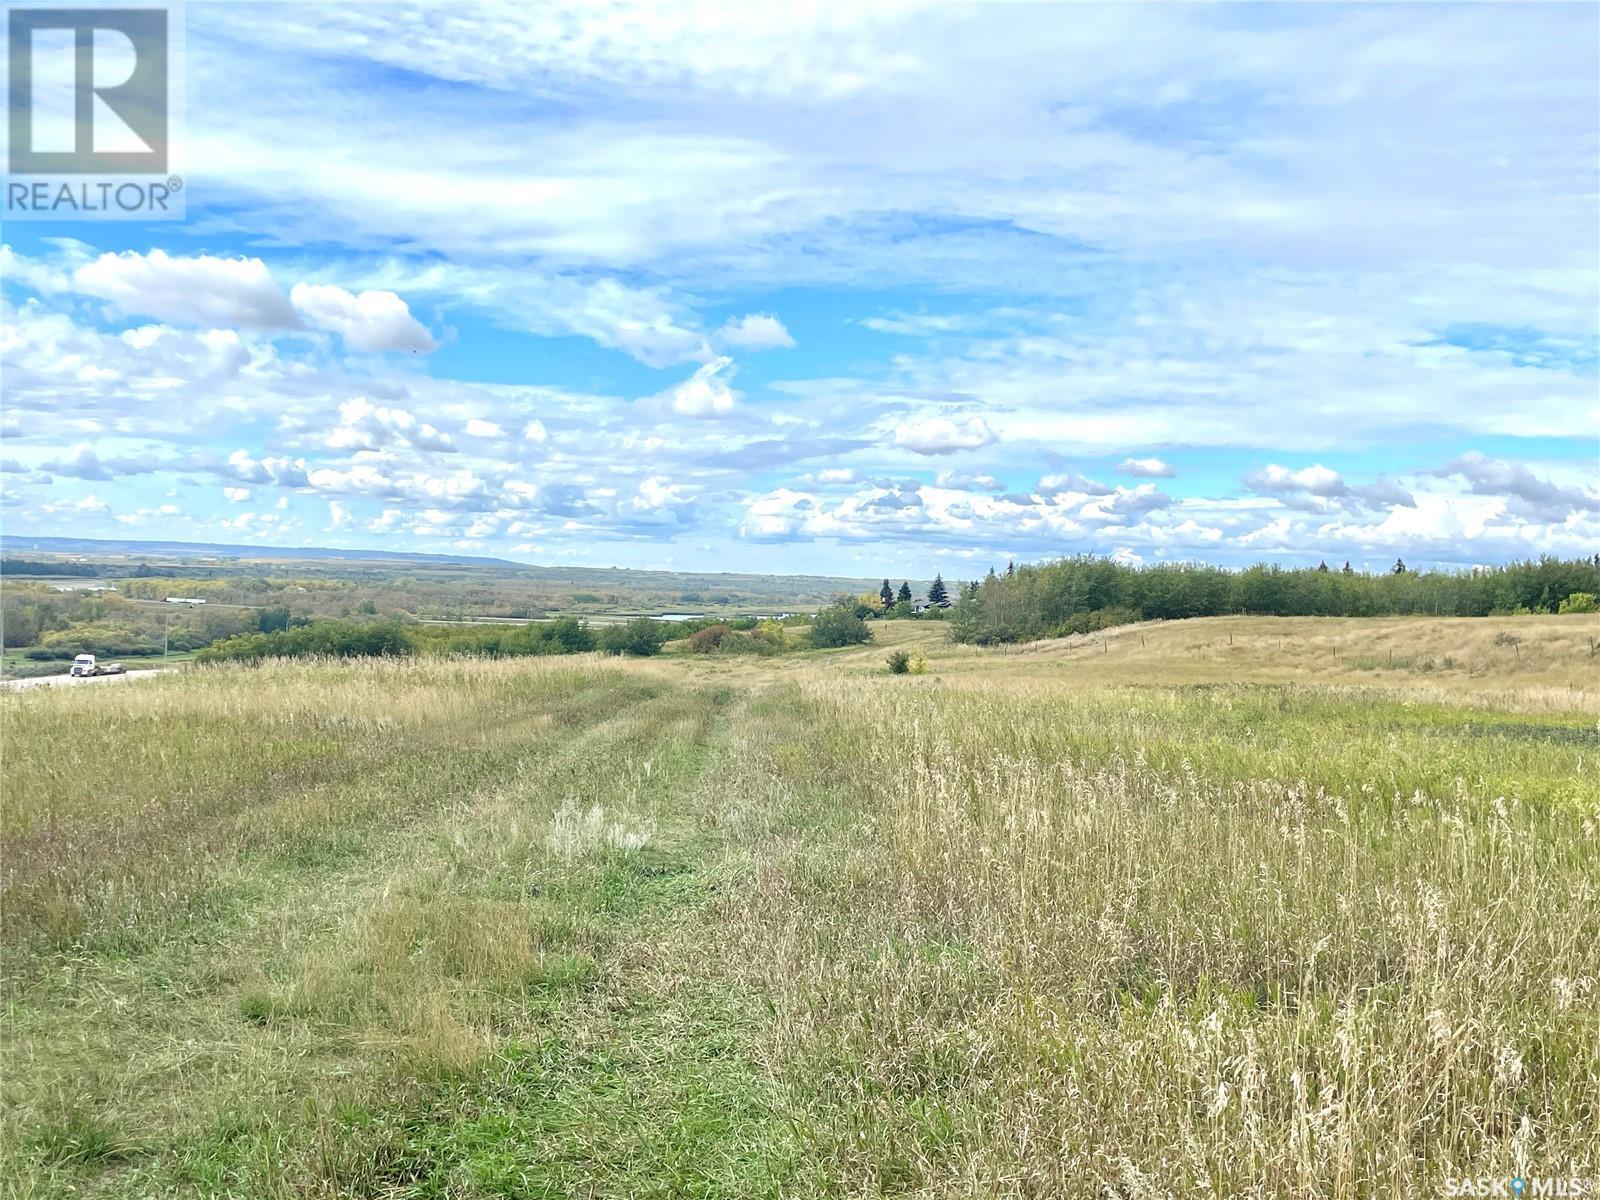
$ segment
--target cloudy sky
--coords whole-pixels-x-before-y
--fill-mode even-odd
[[[4,511],[6,533],[456,551],[551,563],[966,577],[992,564],[1088,551],[1158,559],[1472,563],[1600,548],[1598,12],[1593,4],[893,6],[526,7],[259,6],[188,4],[185,222],[9,222],[3,235]]]

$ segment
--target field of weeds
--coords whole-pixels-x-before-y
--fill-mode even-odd
[[[325,1197],[1431,1195],[1456,1177],[1600,1176],[1600,708],[1569,664],[1595,622],[1519,628],[1515,648],[1480,636],[1437,671],[1332,660],[1346,637],[1377,638],[1383,627],[1320,626],[1329,653],[1269,660],[1276,626],[1133,629],[1074,674],[1076,647],[1022,655],[929,646],[928,675],[889,677],[881,645],[774,665],[589,659],[276,664],[3,696],[3,1195]],[[1414,622],[1414,655],[1450,639]],[[1251,655],[1228,683],[1230,633]],[[924,624],[880,634],[927,642]],[[1510,651],[1504,672],[1474,669]]]

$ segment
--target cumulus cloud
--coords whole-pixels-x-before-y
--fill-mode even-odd
[[[759,350],[777,348],[793,348],[796,343],[785,326],[775,315],[756,313],[727,321],[716,334],[717,344],[732,349]]]
[[[471,418],[466,422],[465,431],[469,436],[481,438],[498,438],[503,436],[504,431],[502,426],[495,422],[480,418]]]
[[[732,358],[720,355],[702,366],[687,380],[663,394],[673,411],[686,416],[699,418],[722,416],[732,412],[736,404],[736,394],[728,383],[735,369]]]
[[[271,330],[301,329],[302,319],[278,285],[264,262],[258,258],[226,258],[213,256],[175,257],[157,248],[146,254],[131,251],[105,254],[75,269],[71,281],[78,292],[105,300],[123,314],[142,314],[181,324]]]
[[[243,482],[257,484],[272,484],[289,487],[304,487],[309,484],[304,458],[293,460],[279,456],[266,456],[258,460],[242,448],[229,454],[226,461],[218,466],[218,473]]]
[[[1294,470],[1275,464],[1270,464],[1265,467],[1247,472],[1243,478],[1244,484],[1257,492],[1283,494],[1303,493],[1326,498],[1345,495],[1348,490],[1340,474],[1320,464]]]
[[[1472,494],[1503,497],[1524,514],[1559,518],[1573,512],[1600,512],[1600,489],[1587,491],[1576,487],[1564,487],[1539,477],[1525,465],[1492,458],[1477,452],[1470,452],[1451,461],[1431,474],[1444,478],[1461,479]]]
[[[993,476],[985,473],[968,473],[953,471],[940,471],[936,477],[936,485],[940,487],[964,490],[972,490],[999,493],[1006,491],[1005,485]]]
[[[1117,470],[1124,474],[1137,477],[1158,478],[1171,478],[1176,476],[1176,470],[1160,458],[1156,457],[1134,458],[1130,457],[1119,463]]]
[[[68,477],[88,481],[109,481],[126,476],[147,474],[160,470],[163,464],[152,456],[114,456],[102,458],[88,445],[78,445],[73,448],[65,458],[48,460],[41,465],[40,470]]]
[[[1319,464],[1294,470],[1275,463],[1248,472],[1241,478],[1245,486],[1258,494],[1273,496],[1285,503],[1322,508],[1348,501],[1375,508],[1414,505],[1412,494],[1391,480],[1381,479],[1365,486],[1349,486],[1338,472]]]
[[[92,493],[78,500],[48,503],[41,506],[42,511],[53,514],[95,514],[109,512],[110,505]]]
[[[981,448],[995,441],[995,435],[981,416],[972,415],[959,421],[945,417],[933,417],[898,423],[894,433],[894,442],[898,446],[920,455],[942,455],[964,450]]]
[[[1102,496],[1112,494],[1113,488],[1075,472],[1046,474],[1037,482],[1036,489],[1041,496],[1052,496],[1064,493],[1072,493],[1091,496]]]
[[[250,488],[240,487],[225,487],[223,490],[225,499],[230,503],[245,503],[250,501],[252,497],[252,492]]]
[[[523,440],[537,444],[542,444],[548,440],[548,433],[543,423],[536,419],[531,419],[524,425],[521,435]]]
[[[392,291],[365,291],[355,294],[338,285],[299,283],[290,292],[290,301],[311,327],[338,333],[349,347],[362,352],[397,351],[428,353],[437,348],[437,344],[427,330],[411,314],[405,301]]]
[[[331,449],[353,449],[376,450],[395,443],[412,446],[419,449],[440,452],[449,452],[455,449],[453,438],[429,423],[421,421],[407,410],[375,404],[365,397],[358,396],[343,402],[339,407],[339,425],[327,434],[326,445]]]

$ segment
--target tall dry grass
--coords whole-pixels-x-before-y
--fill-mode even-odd
[[[1017,656],[934,649],[930,677],[889,677],[871,649],[763,665],[567,660],[271,665],[252,671],[207,670],[146,684],[0,697],[4,715],[4,1194],[133,1196],[1170,1196],[1438,1194],[1453,1177],[1600,1173],[1600,789],[1593,718],[1414,679],[1400,685],[1123,686],[1016,670]],[[121,773],[88,786],[78,747]]]
[[[780,1000],[770,1050],[791,1078],[794,1119],[806,1121],[845,1191],[1039,1195],[1436,1195],[1450,1177],[1593,1174],[1600,1161],[1600,876],[1594,866],[1600,789],[1591,775],[1561,797],[1517,798],[1460,769],[1450,787],[1402,793],[1310,783],[1346,777],[1341,757],[1361,744],[1348,730],[1256,727],[1262,740],[1288,735],[1268,775],[1239,772],[1252,761],[1216,739],[1210,709],[1231,698],[1196,694],[1028,697],[928,689],[871,690],[816,681],[788,717],[822,730],[820,744],[790,775],[827,779],[855,811],[857,822],[828,843],[798,838],[765,847],[749,903],[734,903],[747,976]],[[1115,736],[1118,717],[1133,728],[1156,719],[1191,755],[1159,765]],[[1435,776],[1461,747],[1434,745]]]

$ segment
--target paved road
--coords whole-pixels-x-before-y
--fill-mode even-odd
[[[42,686],[76,686],[107,683],[146,677],[163,673],[174,668],[155,668],[151,669],[132,669],[120,675],[109,675],[75,678],[65,674],[0,681],[0,688],[19,690]]]

